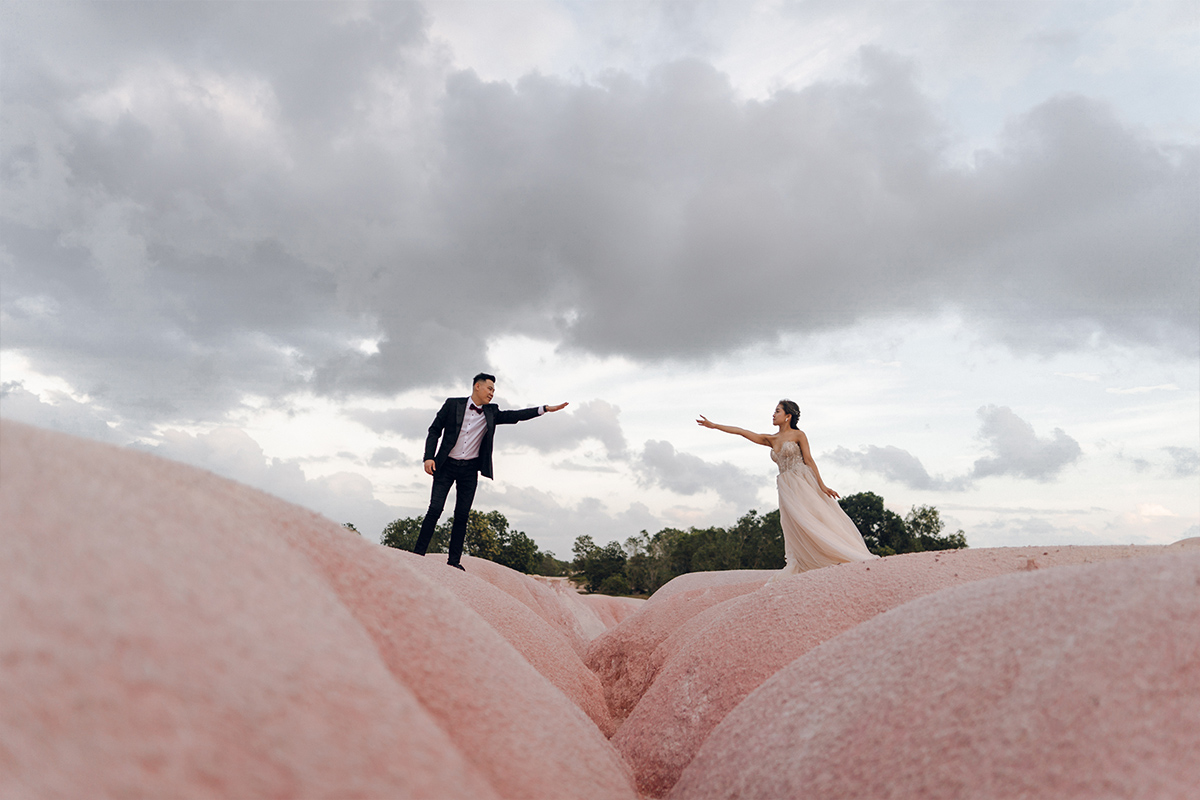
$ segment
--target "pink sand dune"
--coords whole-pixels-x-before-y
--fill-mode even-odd
[[[821,645],[784,668],[735,708],[708,738],[669,795],[671,800],[718,798],[906,798],[1017,797],[1074,800],[1114,797],[1178,800],[1195,797],[1200,783],[1200,588],[1200,553],[1181,547],[1167,555],[1007,575],[947,589],[890,610]]]
[[[611,736],[615,729],[599,679],[584,663],[564,634],[511,595],[472,574],[479,570],[478,559],[464,557],[465,572],[446,566],[444,557],[432,556],[423,558],[411,553],[392,550],[391,554],[405,565],[418,571],[431,581],[448,590],[489,624],[536,669],[585,712],[606,736]]]
[[[505,592],[524,604],[564,635],[581,657],[586,652],[589,642],[607,629],[591,609],[576,601],[577,596],[573,590],[561,591],[489,560],[465,557],[462,563],[469,572]],[[429,555],[428,559],[432,561],[440,559],[444,564],[444,556]]]
[[[947,587],[1018,571],[1160,554],[1163,547],[1114,547],[1006,548],[931,552],[894,556],[873,562],[840,565],[803,573],[715,605],[687,622],[661,643],[651,658],[660,665],[655,678],[612,740],[633,767],[640,792],[659,798],[669,790],[716,725],[749,694],[779,670],[814,647],[887,610]]]
[[[305,510],[208,473],[141,454],[5,422],[0,423],[0,585],[0,796],[263,797],[634,797],[628,769],[595,725],[479,615],[397,555]]]
[[[596,594],[579,594],[577,599],[594,612],[604,625],[606,630],[614,627],[639,610],[647,601],[643,599],[624,597],[618,597]]]
[[[651,657],[658,645],[677,627],[691,617],[718,603],[759,588],[765,578],[739,583],[719,583],[715,586],[674,593],[666,599],[655,602],[654,595],[636,612],[592,642],[585,656],[585,662],[600,678],[605,688],[609,707],[618,723],[626,717],[654,678],[656,669]],[[722,573],[703,573],[718,577]]]
[[[658,589],[646,602],[653,604],[661,602],[681,593],[702,589],[708,589],[731,584],[745,584],[758,582],[760,585],[776,574],[776,570],[727,570],[727,571],[687,573],[676,577]]]

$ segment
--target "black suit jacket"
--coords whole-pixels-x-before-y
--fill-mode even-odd
[[[428,430],[424,453],[424,460],[435,460],[435,469],[441,469],[454,446],[461,430],[469,399],[465,397],[447,398]],[[499,424],[513,424],[539,416],[540,407],[517,410],[500,410],[496,404],[490,403],[482,407],[486,422],[486,429],[480,443],[479,457],[481,474],[491,479],[493,475],[492,455],[495,426]],[[438,447],[439,436],[442,443]]]

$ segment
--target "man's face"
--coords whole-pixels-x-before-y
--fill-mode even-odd
[[[491,402],[495,391],[495,384],[491,379],[474,383],[471,397],[472,401],[479,407]]]

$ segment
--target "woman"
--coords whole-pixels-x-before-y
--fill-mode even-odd
[[[797,403],[784,399],[777,404],[772,420],[779,430],[774,434],[760,434],[740,428],[712,423],[702,415],[696,422],[702,426],[742,436],[755,443],[770,447],[772,459],[779,467],[777,482],[781,525],[783,530],[787,565],[772,579],[834,564],[871,560],[879,557],[871,554],[855,525],[835,501],[840,495],[823,483],[811,454],[807,437],[796,427],[800,411]]]

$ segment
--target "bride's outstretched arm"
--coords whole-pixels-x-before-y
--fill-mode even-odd
[[[798,442],[804,462],[808,465],[817,481],[818,485],[822,492],[832,498],[836,499],[840,498],[840,494],[826,486],[823,481],[811,453],[806,435],[801,432],[799,438]]]
[[[701,414],[698,420],[696,420],[699,425],[703,427],[719,430],[728,433],[742,436],[759,445],[772,446],[768,435],[754,432],[744,429],[736,427],[717,424],[710,421]]]

